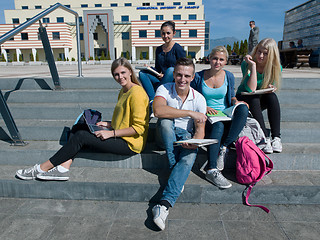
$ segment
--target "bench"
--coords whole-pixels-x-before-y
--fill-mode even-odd
[[[309,66],[309,59],[312,52],[312,50],[310,49],[302,49],[295,48],[291,49],[288,49],[280,50],[280,53],[281,63],[284,68],[291,68],[295,67],[299,68],[303,66]]]

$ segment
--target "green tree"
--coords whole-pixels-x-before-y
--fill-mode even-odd
[[[126,51],[126,57],[129,61],[130,58],[130,54],[129,51]]]
[[[34,57],[32,53],[30,55],[30,61],[34,61]]]
[[[17,61],[17,54],[15,52],[13,55],[13,61]]]
[[[1,60],[2,62],[6,62],[6,60],[4,54],[1,54]]]
[[[107,60],[111,60],[111,58],[109,50],[108,49],[107,56]]]
[[[107,59],[105,55],[105,52],[103,51],[102,50],[100,60],[106,60]]]
[[[232,49],[230,45],[228,43],[226,48],[227,50],[229,55],[233,54],[232,53]]]
[[[147,52],[146,55],[146,59],[149,60],[149,52]]]
[[[39,56],[37,51],[36,54],[36,61],[39,61]]]

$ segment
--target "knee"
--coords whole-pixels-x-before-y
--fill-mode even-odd
[[[239,104],[241,105],[237,106],[236,111],[240,113],[242,115],[248,115],[248,113],[249,109],[248,109],[247,105],[243,104]]]
[[[165,75],[169,75],[168,76],[172,75],[173,77],[174,67],[170,67],[165,71]]]
[[[157,126],[161,131],[163,131],[167,132],[171,131],[173,132],[174,127],[174,123],[172,119],[158,119]]]

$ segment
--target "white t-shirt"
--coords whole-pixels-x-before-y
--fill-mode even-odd
[[[190,87],[190,91],[184,104],[181,99],[177,94],[175,87],[175,83],[167,83],[158,87],[156,92],[155,97],[163,97],[167,101],[167,105],[174,108],[182,110],[189,110],[206,114],[207,107],[205,98],[197,91]],[[194,125],[192,117],[183,117],[174,119],[175,127],[177,127],[188,130],[191,133]]]

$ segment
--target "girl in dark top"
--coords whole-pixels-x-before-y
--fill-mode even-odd
[[[173,70],[177,59],[187,56],[185,52],[181,46],[173,41],[173,38],[176,32],[175,29],[175,23],[171,21],[166,21],[161,26],[161,34],[164,44],[156,48],[156,52],[155,65],[155,70],[161,74],[156,76],[147,71],[143,71],[143,70],[139,72],[139,77],[141,82],[149,97],[150,102],[152,102],[154,98],[156,89],[161,85],[168,82],[173,82]]]

